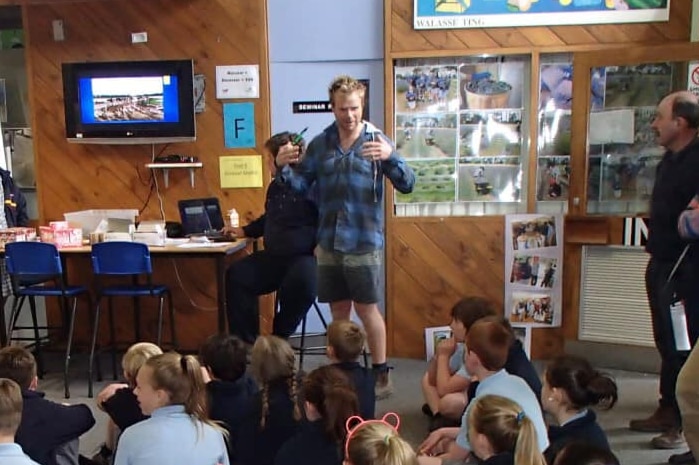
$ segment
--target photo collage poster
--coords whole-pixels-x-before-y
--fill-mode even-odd
[[[590,122],[604,120],[607,128],[606,140],[598,140],[590,134],[589,158],[588,199],[592,201],[636,201],[649,199],[655,179],[656,168],[664,151],[657,143],[654,132],[651,127],[657,105],[663,97],[672,90],[673,68],[672,63],[653,63],[631,66],[611,66],[593,71],[592,78],[593,93],[597,98],[593,103]]]
[[[476,202],[520,202],[521,174],[524,61],[508,61],[498,57],[465,62],[454,61],[454,64],[427,64],[408,66],[396,66],[395,71],[395,139],[397,149],[416,173],[417,181],[414,191],[410,194],[396,193],[395,203]]]
[[[505,315],[513,326],[556,327],[561,325],[561,311],[563,258],[563,215],[527,214],[517,215],[506,215],[505,234],[505,269],[506,273],[505,294]]]

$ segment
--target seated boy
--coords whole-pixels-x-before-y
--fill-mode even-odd
[[[534,424],[537,434],[539,449],[542,453],[549,446],[547,431],[539,401],[533,391],[521,377],[509,374],[504,368],[512,342],[512,334],[502,323],[502,318],[488,317],[475,322],[470,328],[466,337],[466,347],[465,364],[468,371],[480,381],[475,393],[474,398],[490,394],[506,397],[520,405],[524,413]],[[445,461],[462,461],[469,457],[471,447],[468,435],[468,424],[469,408],[467,407],[462,417],[460,427],[441,428],[432,432],[419,448],[419,461],[421,465],[438,465]]]
[[[470,383],[470,376],[464,365],[464,341],[470,327],[478,320],[487,316],[495,315],[495,309],[491,302],[483,297],[465,297],[455,304],[451,311],[451,323],[452,337],[440,342],[435,351],[435,355],[429,363],[427,371],[422,379],[422,389],[425,401],[423,412],[432,417],[431,430],[446,423],[443,419],[459,421],[467,403],[466,392]]]
[[[53,402],[44,398],[44,394],[36,391],[37,385],[36,363],[32,354],[22,347],[12,346],[0,349],[0,378],[7,378],[16,382],[22,390],[23,405],[21,421],[15,436],[16,441],[31,459],[43,465],[57,465],[57,454],[71,463],[78,463],[77,447],[75,447],[73,456],[62,455],[64,450],[77,442],[79,437],[95,424],[95,420],[88,406],[83,404],[69,406]]]
[[[427,373],[422,378],[422,388],[426,403],[423,407],[423,412],[433,417],[430,430],[449,425],[450,421],[460,419],[468,401],[472,397],[477,384],[470,381],[471,377],[464,365],[464,341],[471,326],[482,318],[495,317],[497,311],[491,301],[480,297],[465,297],[452,308],[451,315],[452,338],[440,342],[436,349],[435,357],[430,361]],[[512,329],[506,319],[499,319],[512,335],[512,341],[504,368],[511,374],[521,377],[539,398],[541,390],[541,381],[532,363],[528,358],[520,341],[515,338]]]
[[[355,323],[349,320],[335,320],[327,327],[327,356],[331,363],[346,373],[353,384],[358,397],[360,414],[365,419],[373,419],[375,415],[375,382],[373,372],[361,366],[358,359],[364,349],[365,335],[361,328]]]
[[[20,386],[15,382],[6,378],[0,378],[0,463],[11,465],[40,465],[28,457],[23,451],[20,445],[16,443],[14,437],[21,421],[23,401]]]
[[[237,440],[234,427],[236,422],[240,421],[247,404],[251,402],[258,390],[256,384],[252,378],[246,374],[246,359],[248,350],[246,345],[239,337],[222,334],[218,334],[208,338],[200,348],[199,357],[204,372],[208,399],[209,416],[212,420],[221,422],[229,434],[227,441],[230,462],[235,463],[236,457],[234,446]]]
[[[142,412],[133,390],[136,384],[136,377],[139,370],[149,358],[163,353],[160,347],[152,343],[142,342],[133,345],[127,350],[122,359],[123,376],[127,383],[114,383],[105,387],[97,396],[97,406],[108,414],[110,418],[107,427],[107,437],[98,454],[91,460],[107,464],[114,452],[118,435],[130,426],[147,418]]]

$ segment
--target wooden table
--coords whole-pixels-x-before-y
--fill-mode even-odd
[[[189,242],[184,244],[160,246],[148,246],[153,258],[203,258],[215,260],[217,304],[218,309],[217,324],[219,332],[227,332],[226,317],[226,287],[225,283],[226,259],[233,254],[245,248],[247,242],[243,240],[237,240],[233,242],[219,243],[208,243],[202,244]],[[59,250],[63,260],[73,255],[90,255],[92,246],[87,246],[64,248]],[[5,300],[0,292],[0,307],[3,313],[0,319],[0,346],[6,345],[7,339],[4,311]],[[4,250],[0,252],[0,257],[4,257]],[[67,269],[64,263],[64,271]]]

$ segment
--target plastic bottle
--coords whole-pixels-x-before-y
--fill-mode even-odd
[[[233,208],[228,211],[230,226],[233,228],[238,228],[239,226],[239,215],[236,209],[234,208]]]

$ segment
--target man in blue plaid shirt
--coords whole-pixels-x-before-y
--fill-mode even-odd
[[[280,148],[275,162],[281,167],[281,177],[298,191],[306,191],[315,181],[319,194],[319,222],[317,255],[318,269],[318,299],[322,302],[329,302],[334,319],[350,319],[352,303],[365,328],[376,378],[376,398],[381,399],[391,394],[392,390],[386,358],[386,327],[378,307],[384,231],[383,204],[384,176],[400,193],[411,193],[415,183],[415,174],[395,150],[392,141],[372,124],[362,119],[366,88],[360,81],[348,76],[340,76],[333,81],[329,89],[329,96],[336,121],[313,139],[305,153],[296,145],[289,143]]]

